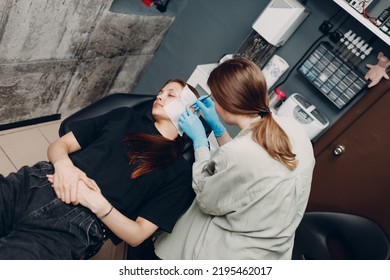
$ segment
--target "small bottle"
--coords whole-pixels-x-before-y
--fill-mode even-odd
[[[390,36],[390,17],[380,26],[380,30],[382,30],[382,31]]]
[[[370,54],[373,48],[374,47],[370,47],[368,48],[361,54],[360,59],[356,64],[356,65],[359,64],[364,61],[366,57]]]
[[[373,49],[374,48],[370,46],[364,53],[365,53],[366,57],[370,54]]]
[[[343,47],[345,40],[347,40],[350,35],[351,35],[352,31],[353,30],[350,30],[344,34],[337,43],[336,46],[336,51],[339,52],[340,52],[342,47]]]
[[[356,48],[352,51],[354,55],[350,60],[352,64],[356,65],[357,61],[358,61],[361,54],[365,49],[363,51],[363,47],[365,43],[366,42],[362,39],[356,46]],[[367,45],[368,47],[368,44]]]
[[[344,41],[344,45],[341,47],[340,52],[343,55],[345,55],[345,52],[348,47],[352,44],[352,42],[355,38],[356,34],[355,33],[351,33],[353,34],[349,34],[351,35],[345,38],[347,39]]]
[[[271,93],[269,103],[269,107],[272,112],[275,113],[286,99],[287,96],[286,95],[280,88],[275,88],[273,92]]]
[[[376,25],[379,27],[390,18],[390,7],[386,8],[388,9],[383,10],[379,16],[377,17],[376,21]]]
[[[362,37],[358,36],[356,38],[352,40],[350,44],[348,45],[347,50],[344,51],[343,54],[344,59],[347,60],[349,59],[352,53],[352,51],[356,46],[359,42],[361,38]]]
[[[348,47],[348,51],[345,55],[345,57],[344,57],[346,61],[349,61],[353,56],[354,58],[356,50],[361,38],[360,37],[356,37],[353,41],[351,45]]]
[[[362,61],[362,57],[365,57],[365,52],[369,46],[368,42],[367,44],[366,42],[360,49],[358,55],[353,61],[352,63],[356,66],[358,66]]]

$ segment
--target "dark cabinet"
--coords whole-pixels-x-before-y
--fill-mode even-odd
[[[371,89],[320,138],[314,145],[316,160],[313,178],[312,189],[308,205],[307,211],[331,211],[354,214],[369,218],[379,224],[390,239],[390,109],[390,80],[383,80]]]

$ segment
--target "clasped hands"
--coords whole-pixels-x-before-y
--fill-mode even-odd
[[[58,162],[54,164],[55,168],[55,173],[47,175],[48,180],[51,184],[58,198],[67,204],[71,203],[75,205],[79,203],[85,206],[87,206],[89,198],[92,196],[100,196],[100,190],[98,186],[94,180],[90,178],[82,171],[78,168],[74,166],[70,160],[63,160],[65,161]]]
[[[185,112],[180,116],[179,120],[179,124],[180,128],[184,131],[193,142],[194,150],[195,150],[201,147],[208,147],[208,142],[205,130],[202,123],[197,115],[193,112],[188,105]],[[210,126],[213,131],[215,136],[219,137],[223,134],[226,129],[220,120],[218,115],[215,110],[215,106],[213,100],[207,96],[202,96],[191,106],[195,111],[202,110],[205,119]]]

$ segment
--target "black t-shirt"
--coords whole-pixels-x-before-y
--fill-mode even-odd
[[[160,134],[151,121],[130,108],[119,108],[101,116],[73,123],[70,127],[82,149],[70,155],[73,163],[90,177],[96,181],[103,194],[115,208],[130,219],[134,220],[139,216],[144,218],[155,224],[164,231],[171,232],[175,223],[179,217],[190,205],[194,197],[194,193],[192,189],[192,167],[181,155],[167,168],[152,171],[135,179],[130,178],[135,166],[129,164],[128,155],[129,148],[124,142],[126,135],[132,132],[142,132],[152,134]],[[110,233],[110,238],[116,243],[120,242],[117,237]]]

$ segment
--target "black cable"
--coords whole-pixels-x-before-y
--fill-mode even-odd
[[[329,22],[333,20],[333,18],[335,18],[339,13],[343,11],[342,7],[341,9],[340,7],[337,12],[328,20]]]
[[[272,88],[273,89],[280,87],[281,85],[285,83],[295,69],[303,60],[316,44],[322,39],[328,35],[329,34],[322,34],[320,37],[315,40],[304,54],[294,65],[290,70],[282,81]],[[340,11],[344,11],[340,8],[328,21],[330,22],[331,20],[337,16]],[[339,25],[336,29],[337,31],[348,19],[348,15]]]
[[[294,65],[287,74],[284,79],[280,83],[273,87],[273,89],[280,87],[281,85],[285,83],[293,71],[302,61],[317,43],[324,38],[328,34],[323,34],[318,38],[317,38],[307,50],[304,54]]]

